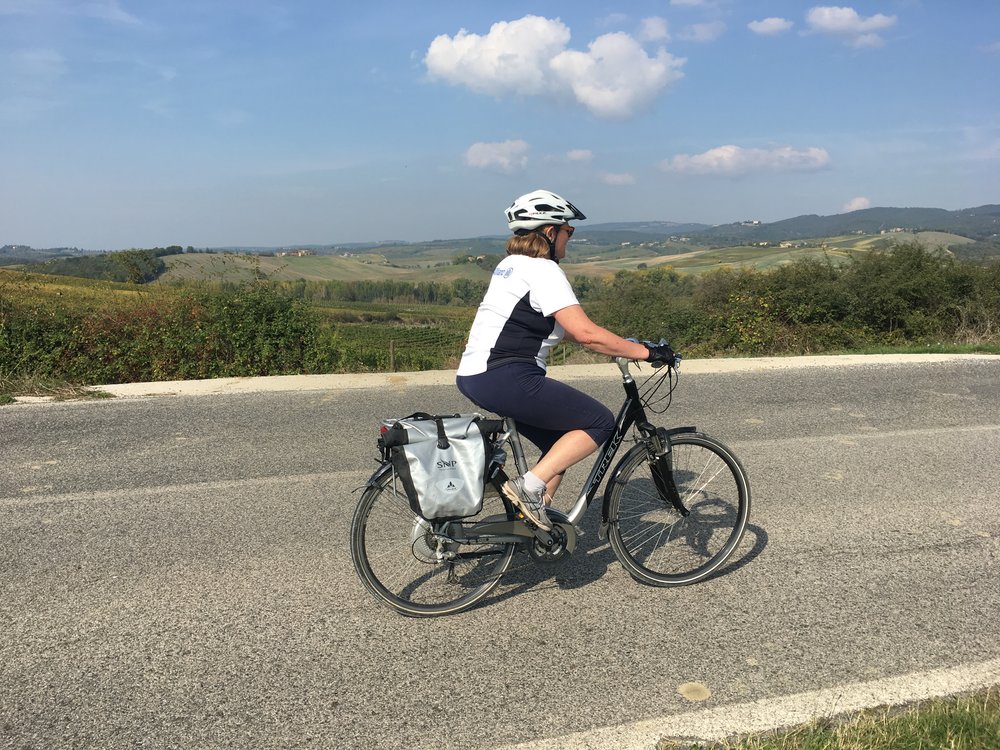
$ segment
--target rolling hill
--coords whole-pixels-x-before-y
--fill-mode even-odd
[[[1000,232],[1000,205],[985,205],[980,207],[951,211],[933,208],[872,208],[828,216],[806,215],[770,223],[740,222],[712,227],[695,233],[694,237],[716,241],[784,241],[833,236],[856,233],[875,234],[900,229],[915,231],[939,231],[960,235],[975,240],[986,240],[997,237]]]
[[[774,222],[745,221],[715,226],[667,221],[619,222],[579,225],[572,247],[574,256],[592,261],[625,261],[662,263],[664,256],[678,256],[713,248],[758,246],[762,243],[803,242],[821,246],[826,238],[847,238],[846,242],[860,244],[856,237],[881,237],[884,233],[902,239],[905,234],[921,233],[922,241],[954,248],[972,240],[970,255],[983,258],[1000,256],[1000,204],[951,211],[934,208],[872,208],[828,216],[805,215]],[[169,275],[177,278],[225,276],[236,271],[231,260],[235,255],[260,256],[261,271],[282,278],[295,273],[297,278],[330,278],[331,265],[318,259],[334,257],[343,279],[371,278],[377,266],[379,277],[423,275],[431,269],[439,278],[470,270],[466,266],[450,267],[457,258],[504,254],[505,236],[484,236],[480,237],[420,242],[382,242],[301,246],[312,254],[303,258],[268,259],[278,248],[248,247],[223,249],[212,254],[186,253],[170,263]],[[35,249],[24,245],[0,246],[0,265],[23,265],[88,254],[76,248]]]

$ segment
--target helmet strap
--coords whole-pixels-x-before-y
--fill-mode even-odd
[[[555,240],[550,238],[541,228],[535,230],[535,233],[541,235],[547,242],[549,249],[548,258],[557,264],[559,263],[559,259],[556,257]]]

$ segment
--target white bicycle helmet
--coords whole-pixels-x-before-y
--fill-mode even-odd
[[[537,190],[518,197],[506,211],[508,226],[513,232],[527,232],[549,224],[561,225],[571,220],[582,220],[586,218],[573,204],[556,194],[546,190]]]

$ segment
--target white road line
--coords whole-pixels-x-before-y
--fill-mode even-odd
[[[284,475],[246,479],[126,488],[99,491],[52,494],[27,494],[23,497],[0,497],[0,508],[17,507],[56,503],[119,501],[182,492],[201,492],[260,486],[264,487],[292,483],[321,481],[336,482],[348,482],[343,486],[350,490],[363,486],[368,476],[363,472],[344,470],[342,471],[292,475]]]
[[[712,742],[739,735],[752,734],[804,724],[818,719],[876,707],[902,705],[916,701],[974,691],[1000,684],[1000,659],[979,663],[913,673],[901,676],[845,685],[788,696],[668,716],[510,746],[510,750],[654,750],[664,737],[686,741]]]
[[[1000,431],[1000,425],[965,425],[897,430],[877,430],[834,433],[823,435],[804,435],[791,437],[771,438],[764,435],[726,442],[730,447],[741,445],[761,445],[810,444],[846,440],[873,440],[903,438],[917,438],[928,436],[975,434]]]

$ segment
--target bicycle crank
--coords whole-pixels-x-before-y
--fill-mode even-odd
[[[552,541],[551,546],[547,546],[537,537],[528,541],[527,548],[529,554],[536,563],[552,563],[558,561],[575,549],[578,534],[575,528],[562,512],[549,508],[546,513],[553,522],[553,527],[548,533]]]

